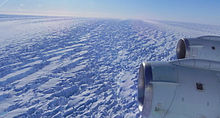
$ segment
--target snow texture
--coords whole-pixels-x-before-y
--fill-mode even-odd
[[[149,21],[105,19],[79,18],[59,17],[23,16],[7,15],[0,15],[0,117],[72,117],[92,117],[96,118],[113,117],[117,118],[124,117],[140,117],[137,100],[137,85],[138,69],[141,62],[152,61],[165,61],[176,59],[175,50],[177,41],[181,38],[186,37],[195,37],[203,35],[220,35],[220,26],[175,22],[147,20]]]

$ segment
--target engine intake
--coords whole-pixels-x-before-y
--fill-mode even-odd
[[[187,39],[180,39],[178,42],[176,50],[176,54],[178,59],[182,59],[186,57],[186,42],[188,42]]]
[[[150,83],[152,80],[152,69],[150,64],[142,63],[140,66],[139,72],[138,87],[138,94],[139,110],[141,111],[143,110],[144,100],[146,98],[148,99],[144,101],[147,102],[148,102],[148,109],[150,109],[151,105],[150,107],[152,98],[152,93],[150,89],[152,88],[152,85]]]

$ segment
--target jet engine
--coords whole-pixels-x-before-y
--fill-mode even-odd
[[[189,58],[198,59],[202,59],[218,61],[220,60],[220,37],[216,36],[201,36],[203,37],[193,38],[188,38],[180,39],[178,42],[176,50],[176,54],[178,59]]]
[[[178,60],[167,62],[149,62],[140,64],[138,83],[138,95],[139,109],[143,117],[150,118],[220,118],[220,78],[220,53],[218,53],[218,49],[220,52],[220,37],[214,36],[206,36],[202,37],[185,39],[180,39],[177,45],[176,53]]]

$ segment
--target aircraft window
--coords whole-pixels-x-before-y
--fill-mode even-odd
[[[203,84],[201,83],[196,83],[197,90],[203,90]]]

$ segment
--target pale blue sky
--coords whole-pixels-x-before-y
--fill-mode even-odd
[[[216,24],[220,25],[220,0],[0,0],[0,13],[14,13],[34,14],[57,15],[68,15],[88,17],[103,17],[133,19],[149,19],[166,20],[179,21],[200,23],[209,24]]]

